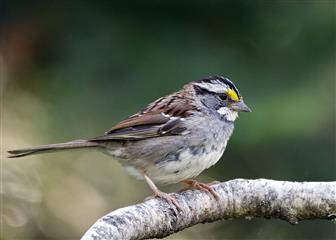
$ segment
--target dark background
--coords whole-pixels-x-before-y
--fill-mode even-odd
[[[111,210],[140,202],[151,193],[146,184],[129,176],[116,161],[98,152],[87,150],[65,152],[7,160],[5,151],[9,149],[99,136],[119,121],[134,113],[155,99],[177,90],[190,81],[217,74],[227,76],[235,82],[253,112],[249,114],[240,114],[234,134],[222,159],[218,164],[204,172],[198,179],[204,181],[224,181],[235,178],[266,178],[295,181],[334,181],[336,173],[335,152],[335,58],[336,26],[335,1],[143,1],[122,3],[103,1],[15,1],[1,2],[0,18],[2,103],[1,108],[3,149],[2,232],[3,239],[78,239],[94,221]],[[335,224],[320,220],[301,222],[296,227],[279,220],[252,219],[252,221],[242,220],[225,221],[195,226],[167,239],[330,239],[335,237]],[[176,191],[180,186],[162,187],[166,191]]]

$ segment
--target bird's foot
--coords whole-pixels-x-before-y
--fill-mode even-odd
[[[183,180],[182,183],[186,185],[190,188],[192,189],[196,189],[210,193],[216,200],[219,200],[220,198],[218,194],[218,193],[215,192],[211,186],[211,185],[216,183],[216,181],[208,184],[198,182],[198,181],[190,179],[186,179],[188,180]]]
[[[160,198],[165,200],[169,205],[173,205],[178,211],[183,211],[179,204],[174,196],[168,193],[163,192],[159,190],[158,190],[154,192],[154,195],[146,198],[145,201],[151,199],[156,198]]]
[[[155,194],[153,194],[154,196],[152,197],[158,197],[163,199],[167,201],[168,203],[168,204],[176,206],[172,209],[174,210],[176,217],[178,215],[178,211],[184,212],[183,211],[183,210],[178,203],[176,199],[176,198],[169,194],[161,191],[157,188],[153,181],[145,174],[144,173],[144,177],[149,186],[153,192]],[[146,197],[145,201],[147,199]],[[175,211],[176,208],[177,211]]]
[[[174,205],[178,211],[182,211],[182,209],[177,201],[175,197],[170,194],[160,191],[155,193],[155,196],[163,199],[167,201],[170,205]]]
[[[218,184],[221,182],[219,181],[215,180],[209,183],[206,184],[210,186],[213,185]]]

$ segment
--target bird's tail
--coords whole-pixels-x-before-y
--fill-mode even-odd
[[[49,152],[54,151],[71,149],[82,148],[95,147],[99,147],[99,143],[93,142],[86,140],[75,140],[69,142],[45,145],[34,147],[23,149],[12,150],[8,151],[8,153],[12,154],[7,157],[12,158],[21,157],[33,154]]]

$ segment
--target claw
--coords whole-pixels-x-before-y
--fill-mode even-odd
[[[155,198],[160,198],[165,200],[169,205],[174,206],[174,211],[176,216],[178,213],[179,212],[183,212],[183,210],[179,204],[176,200],[176,198],[167,193],[160,191],[158,191],[154,193],[154,195],[147,197],[143,200],[146,201]]]
[[[184,180],[181,182],[185,184],[190,188],[196,189],[207,192],[213,195],[214,198],[218,201],[220,198],[218,194],[218,193],[215,192],[211,186],[214,183],[207,184],[198,182],[198,181],[190,179],[186,179],[188,180]]]
[[[175,207],[178,211],[182,211],[182,209],[179,204],[176,200],[176,198],[167,193],[159,191],[155,193],[155,196],[163,199],[167,201],[170,205],[174,205]]]
[[[163,199],[166,200],[169,205],[173,205],[175,208],[173,209],[175,213],[175,215],[178,215],[178,212],[183,212],[183,210],[180,206],[175,197],[174,197],[167,193],[163,192],[159,190],[151,179],[145,174],[144,175],[145,179],[152,190],[154,195],[152,196],[154,197],[158,197]],[[145,201],[147,199],[146,197]],[[176,210],[178,211],[175,211]]]
[[[211,185],[219,184],[221,182],[219,181],[215,180],[209,183],[206,184],[210,186]]]

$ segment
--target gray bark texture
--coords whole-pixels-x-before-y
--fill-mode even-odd
[[[137,239],[162,238],[171,234],[200,223],[211,222],[224,219],[229,219],[244,218],[249,220],[255,217],[274,218],[282,219],[292,224],[297,224],[300,220],[317,219],[335,220],[336,216],[336,182],[300,182],[278,181],[263,179],[252,180],[238,179],[212,185],[213,188],[221,198],[217,201],[211,194],[197,190],[189,190],[179,193],[173,193],[183,211],[177,211],[174,207],[169,205],[165,200],[157,198],[152,199],[140,204],[118,209],[106,215],[97,221],[85,234],[81,240],[120,239]]]

